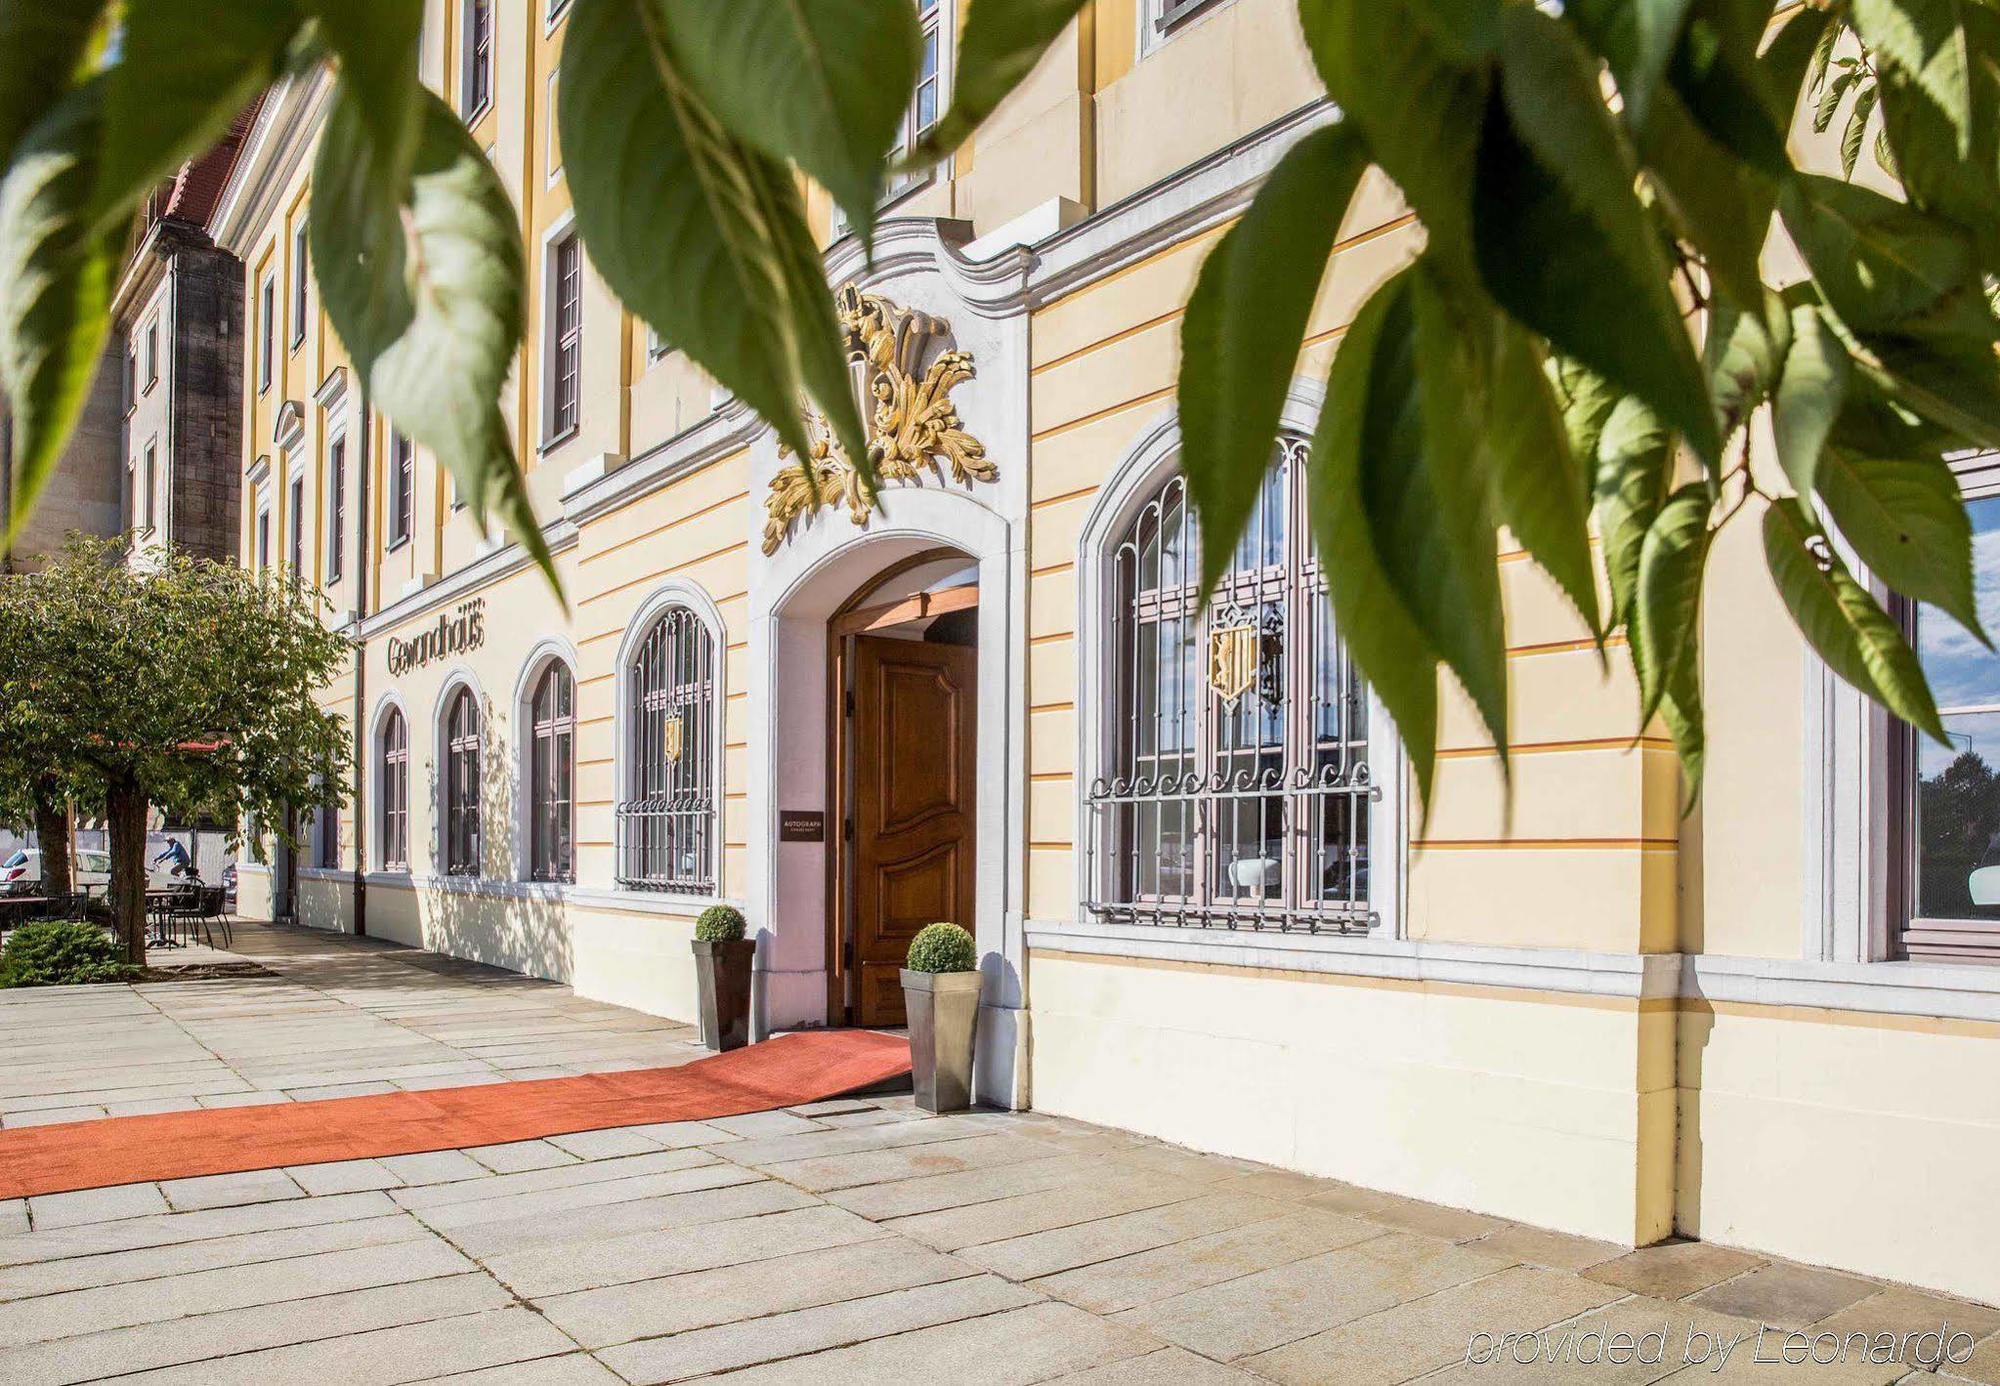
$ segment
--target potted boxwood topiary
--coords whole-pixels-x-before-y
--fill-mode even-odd
[[[700,1024],[702,1041],[711,1050],[721,1051],[742,1047],[748,1042],[751,983],[755,940],[746,938],[746,922],[741,912],[730,905],[715,905],[704,910],[697,920],[692,945],[696,961],[700,996]]]
[[[938,922],[924,927],[912,940],[901,979],[905,992],[912,1057],[913,1086],[917,1105],[933,1113],[961,1110],[970,1105],[976,1024],[981,985],[976,944],[971,934],[955,923]]]

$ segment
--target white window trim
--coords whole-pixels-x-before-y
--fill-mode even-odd
[[[468,126],[475,124],[493,107],[497,81],[498,27],[497,0],[489,8],[489,23],[493,31],[490,35],[487,63],[485,97],[476,107],[470,104],[476,58],[472,37],[473,8],[477,0],[459,0],[458,42],[460,50],[458,101],[462,121]]]
[[[636,891],[618,884],[617,846],[614,838],[611,874],[612,889],[621,894],[639,894],[651,898],[669,897],[710,904],[727,899],[723,879],[726,873],[724,826],[727,799],[726,766],[728,633],[721,611],[705,588],[685,579],[669,578],[655,587],[635,611],[621,639],[615,662],[613,736],[614,747],[613,814],[631,796],[635,772],[630,747],[631,660],[655,623],[670,607],[686,607],[706,629],[714,645],[715,673],[711,716],[716,735],[711,738],[711,780],[713,800],[709,826],[717,889],[713,896],[697,896],[674,892]]]
[[[563,177],[562,149],[559,133],[560,87],[560,68],[549,73],[545,90],[545,187],[553,188]]]
[[[560,328],[554,317],[557,298],[557,245],[574,231],[574,209],[565,211],[545,231],[541,241],[540,374],[540,441],[537,449],[542,453],[554,452],[582,432],[584,388],[584,365],[582,343],[586,327],[583,316],[587,306],[588,258],[579,244],[579,328],[577,424],[565,432],[556,433],[555,387],[557,367],[557,334]]]
[[[1176,414],[1170,409],[1143,432],[1097,495],[1077,543],[1078,613],[1077,767],[1074,787],[1075,897],[1073,919],[1053,926],[1121,945],[1136,956],[1150,952],[1152,940],[1177,948],[1192,946],[1229,950],[1281,946],[1287,951],[1342,953],[1400,946],[1406,935],[1405,907],[1408,865],[1407,767],[1404,752],[1388,712],[1371,687],[1369,699],[1369,758],[1380,794],[1370,805],[1370,907],[1377,920],[1367,933],[1314,935],[1153,925],[1120,928],[1089,919],[1084,905],[1094,892],[1089,855],[1083,848],[1090,831],[1087,786],[1105,759],[1110,726],[1104,660],[1110,645],[1101,637],[1113,619],[1113,592],[1105,577],[1107,551],[1135,515],[1176,470],[1181,438]],[[1280,430],[1312,436],[1323,393],[1316,383],[1296,379],[1287,395]]]
[[[490,839],[484,804],[490,760],[488,749],[494,732],[491,723],[493,708],[472,668],[466,664],[455,665],[445,677],[436,698],[430,725],[433,738],[431,810],[433,818],[431,835],[433,875],[443,876],[451,874],[447,869],[445,836],[448,829],[449,753],[448,715],[458,690],[469,689],[479,716],[479,792],[481,796],[477,869],[471,875],[474,880],[489,877]]]
[[[336,489],[344,493],[352,468],[353,457],[345,454],[347,428],[343,423],[329,432],[325,446],[325,479],[322,498],[323,510],[321,530],[324,549],[328,561],[325,565],[327,586],[342,580],[346,577],[347,559],[344,543],[344,534],[336,532],[334,521],[337,515],[343,522],[338,528],[345,530],[344,495],[336,496]],[[333,460],[337,450],[343,451],[342,464],[337,484]]]
[[[277,376],[277,345],[278,337],[276,317],[280,310],[277,292],[277,273],[273,268],[264,274],[260,284],[257,303],[259,317],[256,347],[257,393],[260,397],[269,392]]]
[[[1232,4],[1235,0],[1198,0],[1163,29],[1161,23],[1162,15],[1172,0],[1140,0],[1136,40],[1136,57],[1141,60],[1195,26],[1204,22]]]
[[[573,715],[580,699],[579,658],[575,645],[565,636],[547,636],[535,645],[523,663],[511,703],[515,745],[511,760],[513,813],[511,826],[512,878],[521,883],[563,887],[575,882],[540,882],[533,879],[532,838],[532,774],[533,737],[532,700],[541,677],[552,664],[566,665],[572,684]],[[580,878],[576,836],[577,814],[575,776],[580,737],[572,730],[572,872]]]
[[[407,773],[412,773],[417,761],[413,723],[400,691],[391,689],[378,696],[370,721],[366,746],[369,760],[365,774],[368,787],[362,858],[371,876],[382,873],[395,879],[408,879],[412,864],[406,860],[401,869],[391,870],[383,856],[384,801],[382,768],[384,751],[383,740],[389,713],[394,710],[402,716],[410,751]],[[415,835],[406,824],[406,845]],[[413,808],[417,800],[413,795],[409,804]]]

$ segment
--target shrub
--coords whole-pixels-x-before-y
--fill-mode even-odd
[[[741,941],[746,935],[746,921],[740,911],[729,905],[715,905],[704,910],[695,923],[695,938],[700,941],[713,942]]]
[[[120,961],[116,944],[94,923],[57,920],[41,920],[23,924],[12,932],[0,954],[0,987],[49,986],[123,981],[137,975],[140,970]]]
[[[977,968],[977,948],[972,935],[956,923],[938,922],[926,926],[913,938],[907,955],[907,968],[912,971],[931,974],[970,972]]]

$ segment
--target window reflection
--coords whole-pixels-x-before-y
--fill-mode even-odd
[[[1916,914],[1925,918],[2000,919],[2000,657],[1940,610],[1920,605],[1915,613],[1915,644],[1952,745],[1948,748],[1919,735],[1915,759]],[[1975,587],[1980,620],[1990,630],[2000,628],[2000,495],[1967,503],[1972,526]]]

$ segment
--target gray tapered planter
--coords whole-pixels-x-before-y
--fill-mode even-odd
[[[920,1108],[935,1113],[963,1110],[971,1105],[975,1035],[982,976],[977,971],[932,973],[901,970],[901,981],[905,991],[915,1102]]]
[[[756,943],[754,939],[711,941],[697,939],[692,941],[697,970],[702,1043],[713,1052],[731,1050],[748,1044],[752,969]]]

